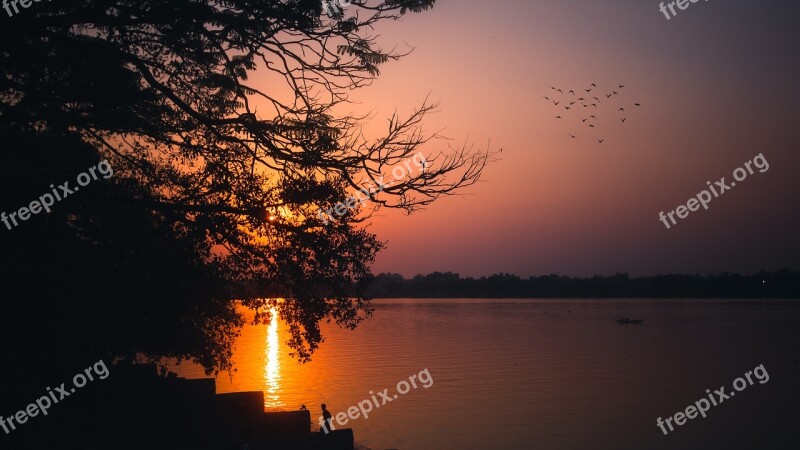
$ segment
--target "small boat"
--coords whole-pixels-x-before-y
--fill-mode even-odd
[[[624,318],[620,318],[615,320],[618,321],[616,322],[623,324],[640,324],[645,320],[643,319],[634,319]]]

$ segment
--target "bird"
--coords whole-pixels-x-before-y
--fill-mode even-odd
[[[638,103],[633,104],[638,107],[642,106]]]
[[[624,123],[627,118],[621,118],[621,122],[623,122]]]
[[[563,94],[563,91],[561,89],[557,89],[557,93],[558,92]]]
[[[596,87],[596,84],[594,83],[591,84],[592,87]]]
[[[594,128],[595,126],[593,124],[589,124],[589,128],[590,127]]]
[[[621,109],[620,107],[618,111],[624,111],[624,108],[621,107]]]
[[[550,86],[551,90],[556,90],[556,87],[552,86]]]
[[[609,98],[614,94],[606,94],[606,97]]]
[[[590,105],[594,107],[597,108],[597,105],[593,103]]]
[[[589,118],[586,118],[582,119],[582,122],[586,122],[588,119]]]
[[[567,92],[570,93],[573,95],[575,95],[575,94],[574,90],[571,90]]]
[[[554,117],[557,119],[561,119],[562,118],[559,114],[559,116]]]
[[[589,90],[586,90],[584,91],[588,93],[591,92],[592,89],[587,89]]]
[[[619,88],[621,89],[625,87],[623,84],[619,84]]]
[[[598,139],[599,144],[600,143],[603,143],[604,141],[604,139]]]
[[[575,104],[577,102],[573,101],[569,103],[570,105],[570,106]]]
[[[566,110],[570,110],[571,108],[568,106],[565,107]]]
[[[612,90],[612,93],[616,95],[617,94],[619,93],[617,92]]]
[[[570,133],[568,133],[571,137],[571,138],[575,139],[573,138],[576,138],[576,136]]]
[[[544,98],[545,99],[549,101],[550,100],[549,97],[545,96],[543,96]]]
[[[582,104],[584,108],[585,107],[589,107],[590,106],[586,104]]]
[[[597,117],[593,115],[589,117],[592,118],[597,119]]]
[[[560,102],[553,101],[556,106],[560,104]]]
[[[580,101],[585,101],[585,99],[581,97],[581,98],[576,99]]]
[[[599,102],[601,101],[596,97],[591,97],[594,99]]]

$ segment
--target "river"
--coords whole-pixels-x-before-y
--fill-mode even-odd
[[[236,345],[236,372],[218,376],[218,392],[263,390],[266,410],[295,410],[305,403],[316,420],[323,402],[334,416],[360,403],[369,416],[348,420],[344,427],[353,428],[357,443],[373,450],[660,449],[800,448],[794,430],[800,418],[800,302],[768,300],[585,300],[399,299],[373,301],[375,314],[354,331],[325,326],[326,339],[310,364],[300,365],[288,355],[286,327],[277,320],[270,325],[246,326]],[[709,408],[706,414],[662,430],[656,420],[673,416],[723,386],[735,395]],[[751,371],[750,382],[740,391],[733,390],[733,381]],[[183,364],[180,376],[203,377],[198,368]],[[618,324],[619,316],[645,320],[642,324]]]

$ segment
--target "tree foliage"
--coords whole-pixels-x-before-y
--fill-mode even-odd
[[[426,169],[373,195],[369,209],[355,208],[327,224],[317,216],[368,182],[377,183],[386,170],[410,157],[441,136],[422,133],[423,118],[435,107],[426,101],[407,117],[391,116],[385,136],[368,140],[361,129],[366,118],[338,113],[352,91],[370,84],[380,73],[380,66],[405,54],[381,49],[372,33],[377,23],[432,8],[435,0],[355,1],[340,14],[328,18],[319,0],[145,1],[122,0],[39,3],[8,20],[0,31],[0,113],[4,155],[3,208],[10,211],[36,198],[49,184],[66,181],[104,157],[110,160],[116,174],[55,207],[54,212],[4,234],[11,273],[17,278],[10,294],[20,297],[23,312],[41,319],[55,313],[102,329],[103,337],[67,340],[88,350],[93,344],[115,354],[190,357],[211,371],[230,368],[230,346],[242,321],[229,300],[238,299],[257,312],[257,320],[266,320],[273,306],[292,331],[291,345],[301,360],[307,360],[322,340],[319,323],[328,319],[351,329],[370,314],[369,303],[360,290],[371,277],[369,267],[383,244],[360,224],[379,207],[398,208],[410,212],[477,182],[491,154],[464,147],[428,152]],[[70,262],[71,274],[48,272],[44,254],[53,261]],[[31,290],[32,273],[51,281]],[[68,326],[56,326],[53,332],[69,333]],[[256,72],[268,82],[250,82]],[[59,294],[56,283],[71,287]]]

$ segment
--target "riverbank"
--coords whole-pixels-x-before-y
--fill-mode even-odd
[[[194,450],[235,449],[241,442],[247,442],[251,450],[283,449],[302,450],[354,450],[353,429],[339,429],[327,435],[312,431],[310,411],[264,412],[264,392],[241,392],[217,394],[215,379],[184,379],[171,372],[160,376],[154,364],[109,366],[110,374],[103,384],[88,385],[80,392],[74,393],[47,416],[37,418],[2,437],[3,450],[27,449],[99,450],[116,449],[167,449],[190,448]],[[28,402],[30,394],[5,392],[0,398],[4,413]]]

